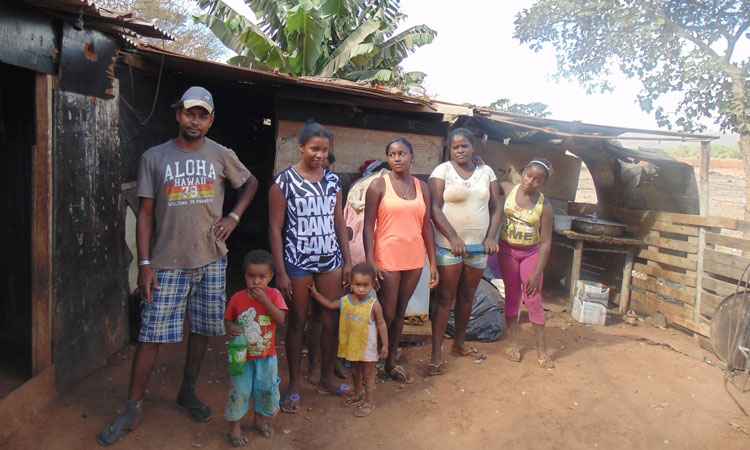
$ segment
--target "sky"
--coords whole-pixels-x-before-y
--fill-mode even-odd
[[[427,73],[425,86],[429,95],[445,101],[485,106],[500,98],[508,98],[517,103],[541,102],[548,105],[554,119],[577,120],[591,123],[653,129],[658,128],[653,115],[643,112],[639,107],[636,99],[641,83],[618,73],[613,75],[614,92],[602,94],[589,94],[574,81],[556,80],[553,76],[556,71],[555,53],[550,47],[536,53],[513,38],[514,18],[519,11],[532,5],[534,0],[463,0],[459,2],[442,0],[401,0],[401,9],[408,17],[402,28],[424,23],[436,30],[438,34],[432,44],[419,49],[401,64],[407,71],[418,70]],[[242,0],[227,1],[252,18],[252,14]],[[669,109],[668,101],[664,106]]]

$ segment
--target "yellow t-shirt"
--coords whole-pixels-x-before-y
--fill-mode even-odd
[[[541,235],[540,231],[541,221],[544,205],[544,196],[541,192],[537,201],[533,208],[529,209],[519,207],[516,202],[516,195],[519,187],[517,184],[506,197],[504,207],[504,221],[501,230],[501,240],[511,245],[526,247],[536,245],[541,241]]]

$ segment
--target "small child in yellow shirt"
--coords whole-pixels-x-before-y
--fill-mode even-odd
[[[351,275],[350,293],[337,300],[328,299],[318,292],[314,285],[310,286],[311,296],[326,308],[340,310],[338,356],[351,362],[353,366],[352,372],[354,388],[354,393],[346,400],[347,404],[356,407],[354,413],[355,417],[367,417],[375,407],[372,397],[372,392],[375,388],[376,364],[380,358],[386,358],[388,353],[388,334],[382,308],[373,290],[375,275],[373,267],[364,263],[354,265]],[[378,351],[378,335],[380,339],[380,351]]]

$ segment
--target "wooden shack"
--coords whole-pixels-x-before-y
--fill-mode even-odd
[[[134,185],[139,156],[148,148],[175,136],[177,127],[171,105],[189,85],[203,85],[214,94],[217,118],[209,136],[232,148],[260,180],[259,194],[230,240],[230,265],[235,268],[247,249],[267,246],[267,192],[274,174],[296,160],[295,135],[306,119],[315,118],[335,133],[336,170],[351,182],[363,160],[382,159],[386,143],[403,135],[417,145],[415,172],[423,178],[448,155],[442,141],[451,127],[466,125],[485,138],[479,153],[488,164],[514,178],[532,157],[542,156],[552,161],[557,173],[545,192],[560,213],[575,199],[581,165],[585,163],[594,178],[601,216],[626,221],[647,246],[634,255],[634,294],[623,298],[644,312],[662,311],[674,323],[703,334],[712,309],[733,282],[716,269],[725,259],[720,246],[748,247],[746,241],[716,232],[718,227],[741,229],[744,223],[700,216],[702,196],[691,167],[656,151],[627,149],[617,143],[626,138],[709,141],[712,137],[524,117],[425,99],[342,81],[295,77],[198,60],[139,42],[138,36],[168,37],[150,24],[100,11],[88,0],[21,0],[0,4],[0,139],[13,169],[1,194],[8,213],[3,225],[8,253],[2,272],[3,289],[0,320],[0,376],[16,380],[11,393],[0,393],[0,423],[10,424],[0,431],[0,442],[23,420],[68,386],[100,367],[132,338],[134,274]],[[605,261],[615,275],[630,272],[624,255]],[[564,268],[575,255],[563,247],[553,255]],[[682,291],[663,280],[691,288]]]
[[[21,0],[0,2],[0,146],[6,156],[6,173],[0,195],[5,215],[1,229],[5,253],[0,278],[0,445],[17,426],[55,397],[59,389],[83,377],[106,362],[108,356],[128,343],[126,260],[124,241],[123,203],[120,195],[121,161],[118,129],[117,82],[112,73],[118,52],[128,40],[140,36],[169,38],[151,24],[99,10],[91,1],[69,0]]]

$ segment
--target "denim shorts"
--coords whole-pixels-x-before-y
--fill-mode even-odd
[[[440,266],[445,266],[454,265],[462,263],[467,266],[478,269],[484,270],[487,265],[487,255],[482,245],[471,245],[466,247],[467,253],[463,256],[457,256],[453,254],[451,249],[444,248],[438,246],[436,254],[437,264]]]
[[[280,397],[277,355],[268,357],[247,361],[243,375],[230,377],[232,386],[225,412],[225,419],[232,422],[239,421],[248,413],[251,399],[253,401],[254,411],[263,416],[272,418],[279,410]]]
[[[311,277],[316,274],[323,273],[329,273],[327,272],[321,272],[304,269],[297,266],[287,261],[284,262],[287,274],[291,278],[300,278]],[[338,270],[342,267],[340,266],[328,272]]]

